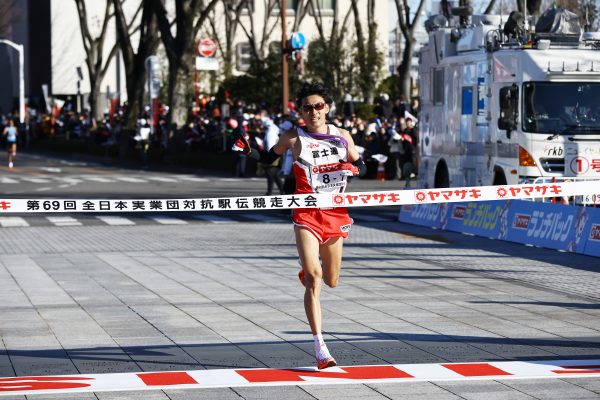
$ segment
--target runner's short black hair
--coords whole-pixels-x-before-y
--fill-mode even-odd
[[[328,90],[325,85],[319,82],[308,82],[304,83],[300,90],[297,94],[296,99],[296,103],[299,109],[302,105],[302,101],[307,97],[313,95],[317,95],[322,96],[326,104],[332,104],[333,100]]]

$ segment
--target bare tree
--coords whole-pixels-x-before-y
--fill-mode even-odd
[[[597,28],[598,16],[598,4],[592,0],[579,0],[579,14],[582,21],[583,26],[587,25],[589,29],[593,29]]]
[[[496,0],[490,0],[490,1],[484,12],[484,14],[490,14],[492,13],[495,6]]]
[[[0,0],[0,37],[7,37],[11,29],[11,26],[15,19],[20,17],[20,15],[15,15],[15,7],[16,0]]]
[[[583,27],[588,24],[588,29],[593,29],[595,22],[597,18],[598,6],[594,0],[561,0],[557,2],[557,6],[564,8],[575,13],[579,16],[581,25]]]
[[[298,0],[295,4],[294,12],[294,16],[293,23],[291,31],[293,32],[297,32],[302,21],[305,17],[310,7],[314,6],[313,5],[311,0]]]
[[[344,61],[352,58],[347,56],[348,52],[344,43],[345,34],[348,30],[349,19],[352,13],[352,7],[349,6],[341,23],[339,17],[340,15],[339,10],[335,10],[331,27],[331,30],[327,33],[320,7],[315,4],[315,0],[309,0],[308,4],[311,10],[319,35],[318,39],[309,45],[309,54],[306,66],[307,72],[314,78],[326,82],[332,86],[330,89],[338,99],[344,91],[351,91],[354,75],[351,71],[354,63],[350,62],[346,66]]]
[[[316,2],[318,0],[308,0],[308,7],[312,12],[317,29],[319,34],[319,37],[325,40],[330,40],[335,37],[341,40],[342,38],[341,33],[345,32],[349,19],[349,17],[352,11],[352,7],[349,7],[343,20],[342,24],[340,26],[338,15],[338,10],[334,10],[334,18],[332,23],[332,27],[328,39],[325,30],[325,26],[321,9]]]
[[[121,49],[126,78],[126,84],[128,103],[125,116],[126,126],[126,131],[131,133],[135,128],[136,121],[142,110],[144,92],[145,88],[145,68],[144,63],[147,57],[155,53],[160,42],[155,15],[147,2],[141,2],[135,13],[128,21],[122,7],[125,0],[113,0],[115,12],[117,31],[117,40]],[[127,150],[129,135],[123,133],[120,137],[119,146],[119,157],[124,158]],[[139,31],[139,40],[135,51],[132,42],[132,36]],[[137,17],[141,14],[141,19]]]
[[[234,55],[234,41],[241,15],[246,11],[251,14],[250,0],[221,0],[222,8],[222,13],[219,13],[216,8],[212,10],[208,18],[213,37],[216,39],[218,47],[223,59],[223,72],[226,80],[233,75]],[[223,27],[219,24],[223,22]]]
[[[399,66],[398,69],[400,84],[400,93],[408,97],[410,96],[411,87],[410,74],[411,63],[416,43],[414,35],[416,27],[424,9],[425,0],[420,0],[411,22],[411,12],[408,4],[408,0],[395,0],[398,17],[398,23],[405,41],[402,62]]]
[[[380,73],[383,62],[383,56],[378,50],[376,41],[377,37],[377,24],[375,20],[375,0],[367,0],[367,38],[363,33],[359,9],[357,0],[352,0],[352,7],[356,32],[357,61],[359,72],[358,85],[366,102],[372,103],[374,91]]]
[[[193,65],[194,49],[198,33],[219,0],[176,0],[175,5],[175,16],[173,21],[169,21],[166,9],[162,0],[147,0],[151,5],[157,17],[158,26],[166,52],[169,63],[168,90],[168,102],[170,107],[169,120],[171,127],[174,123],[176,128],[180,128],[186,123],[188,106],[187,90]],[[173,24],[175,28],[175,35],[171,29]]]
[[[272,67],[272,59],[276,54],[271,54],[272,49],[269,44],[280,42],[279,38],[273,38],[273,32],[278,26],[280,14],[279,12],[280,0],[269,1],[263,0],[265,13],[260,22],[254,11],[254,1],[248,0],[220,0],[221,8],[213,10],[208,18],[211,28],[211,33],[217,39],[219,50],[223,58],[223,71],[226,81],[233,77],[233,68],[235,64],[235,57],[234,40],[239,28],[243,29],[245,35],[251,48],[251,67],[247,74],[256,77]],[[308,0],[300,0],[294,3],[294,14],[291,31],[297,31],[301,22],[308,12]],[[276,56],[280,57],[278,49]]]
[[[240,26],[248,39],[254,59],[259,62],[264,62],[268,54],[268,42],[273,32],[278,25],[280,19],[279,12],[275,13],[278,9],[280,0],[263,0],[264,4],[264,16],[262,21],[257,21],[254,13],[250,13],[247,23],[242,23],[240,20]],[[262,28],[259,35],[257,29]]]
[[[90,94],[89,101],[91,118],[97,117],[97,103],[102,81],[107,71],[111,61],[118,49],[118,44],[116,41],[110,49],[106,58],[104,57],[105,49],[105,43],[109,21],[112,17],[111,10],[113,4],[107,0],[103,18],[100,22],[101,26],[99,34],[95,37],[90,33],[89,17],[86,6],[85,0],[75,0],[78,12],[81,34],[86,57],[86,62],[90,83]]]
[[[542,3],[542,0],[518,0],[516,1],[517,5],[517,8],[519,12],[525,12],[525,6],[527,10],[527,14],[535,16],[536,20],[539,16]]]

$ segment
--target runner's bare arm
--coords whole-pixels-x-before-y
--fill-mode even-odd
[[[281,135],[277,143],[268,151],[260,150],[255,148],[251,148],[247,139],[245,140],[243,145],[240,146],[248,156],[262,163],[270,164],[279,158],[285,151],[293,146],[296,133],[292,131],[288,131]]]
[[[295,142],[297,135],[295,131],[291,130],[283,133],[280,137],[278,141],[273,147],[272,149],[276,154],[281,155],[287,150],[292,148]]]
[[[352,137],[349,132],[343,129],[339,129],[339,130],[348,143],[348,162],[353,166],[347,169],[352,171],[353,175],[361,177],[365,175],[367,171],[366,166],[364,162],[361,158],[356,148]]]
[[[339,129],[339,130],[348,143],[348,161],[350,162],[354,162],[360,160],[360,156],[357,150],[356,149],[353,139],[349,132],[343,129]]]

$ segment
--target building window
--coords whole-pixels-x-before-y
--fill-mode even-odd
[[[472,85],[467,87],[463,87],[462,90],[462,100],[461,115],[472,115],[473,113],[473,89]]]
[[[299,0],[287,0],[286,3],[286,10],[290,11],[294,11],[295,10]],[[280,8],[281,1],[277,1],[274,5],[274,9],[279,10]]]
[[[390,75],[395,75],[400,64],[400,61],[402,57],[401,52],[401,45],[402,41],[401,36],[401,32],[399,28],[397,28],[389,32],[388,43],[388,62]]]
[[[255,1],[253,0],[248,0],[244,2],[241,9],[242,15],[246,15],[251,14],[254,12],[255,8]]]
[[[432,95],[433,105],[444,105],[444,69],[433,69],[433,74]]]
[[[236,45],[237,62],[236,65],[236,69],[239,71],[248,71],[250,67],[251,63],[252,53],[251,47],[249,43],[240,43]]]
[[[286,3],[286,15],[294,15],[299,0],[287,0]],[[271,15],[275,15],[280,14],[280,6],[281,2],[280,0],[275,3],[274,9],[273,7],[271,14]]]
[[[337,0],[314,0],[314,5],[318,8],[321,15],[324,16],[333,16],[335,11],[336,1]],[[313,7],[310,7],[309,12],[312,15],[316,14],[314,9],[313,11]]]
[[[333,11],[335,8],[335,0],[315,0],[316,5],[323,11]]]

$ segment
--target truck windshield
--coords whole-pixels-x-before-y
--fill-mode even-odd
[[[564,82],[528,82],[523,84],[523,130],[527,132],[561,134],[600,134],[600,83]]]

